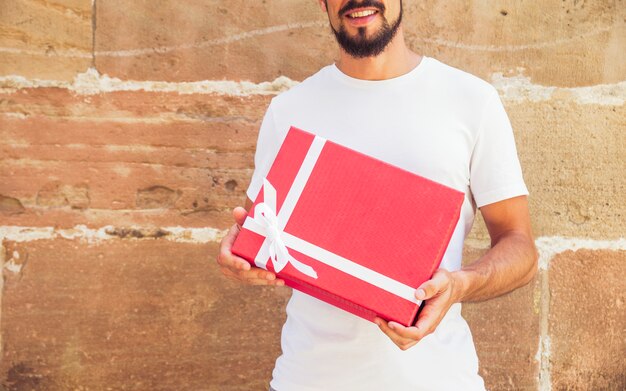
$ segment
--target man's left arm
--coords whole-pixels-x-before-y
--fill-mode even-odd
[[[416,291],[416,298],[426,301],[415,326],[407,327],[395,322],[387,322],[379,318],[375,319],[378,326],[403,350],[410,348],[427,335],[433,332],[453,304],[458,302],[479,301],[496,297],[525,285],[531,281],[536,273],[538,257],[533,238],[526,196],[520,196],[489,204],[480,209],[491,239],[491,248],[479,259],[457,271],[450,272],[444,269],[438,269],[430,280],[421,285]]]

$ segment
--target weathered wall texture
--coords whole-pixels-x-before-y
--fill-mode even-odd
[[[0,388],[11,390],[124,389],[264,390],[278,349],[279,335],[289,290],[243,287],[221,278],[214,261],[220,237],[231,223],[230,208],[244,203],[259,123],[270,98],[333,60],[335,47],[324,16],[312,0],[213,0],[141,2],[114,0],[0,1],[0,253],[2,272]],[[478,1],[404,1],[408,43],[416,50],[481,76],[498,87],[512,120],[527,182],[541,264],[537,279],[523,289],[489,302],[467,305],[463,308],[474,332],[482,371],[490,390],[622,390],[626,388],[626,282],[626,178],[626,2],[622,0]],[[474,260],[488,245],[485,229],[478,223],[466,247],[466,261]]]

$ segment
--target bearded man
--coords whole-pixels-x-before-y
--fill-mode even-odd
[[[533,240],[527,203],[528,192],[523,179],[510,123],[496,90],[487,82],[432,58],[417,54],[406,46],[403,33],[401,0],[318,0],[339,45],[338,60],[320,70],[290,90],[272,98],[260,128],[255,156],[255,169],[247,192],[248,198],[245,208],[237,207],[232,211],[236,222],[222,241],[218,261],[225,276],[249,284],[282,286],[285,282],[269,271],[250,266],[246,261],[232,254],[231,247],[290,126],[300,128],[461,191],[465,196],[459,220],[439,268],[430,279],[415,290],[415,297],[426,302],[415,325],[408,327],[378,318],[374,324],[295,290],[286,307],[287,317],[281,336],[282,353],[276,361],[269,390],[286,391],[379,390],[484,390],[484,383],[478,372],[478,361],[469,327],[461,314],[461,302],[486,300],[509,292],[530,282],[537,269],[537,255]],[[478,207],[491,237],[491,249],[484,255],[463,268],[461,262],[463,242],[471,228]]]

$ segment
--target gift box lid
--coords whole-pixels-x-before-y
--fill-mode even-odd
[[[440,263],[459,218],[464,193],[293,126],[288,132],[255,200],[244,225],[232,249],[234,253],[261,267],[277,271],[287,284],[321,299],[331,303],[373,321],[373,314],[408,325],[413,322],[420,303],[413,296],[415,288],[430,278]],[[278,235],[284,239],[289,258],[296,259],[277,268],[275,259],[270,260],[269,236],[276,235],[260,229],[256,231],[250,229],[258,219],[258,205],[267,205],[268,196],[275,199],[273,207],[278,219]],[[315,276],[304,273],[296,267],[298,263],[314,269]],[[352,306],[364,309],[351,311]]]

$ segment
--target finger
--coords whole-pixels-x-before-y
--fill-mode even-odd
[[[404,338],[397,334],[394,330],[390,328],[387,322],[380,318],[376,318],[375,323],[378,325],[382,332],[386,334],[400,349],[404,350],[411,346],[412,346],[413,342],[417,342],[410,339]]]
[[[252,285],[265,285],[284,286],[285,284],[284,280],[276,278],[269,279],[267,278],[253,276],[246,276],[244,277],[237,275],[237,277],[241,282]]]
[[[247,278],[245,279],[241,279],[240,281],[246,284],[251,285],[275,286],[280,286],[284,285],[284,282],[281,283],[282,280],[270,280],[254,278]]]
[[[269,279],[265,276],[259,277],[253,275],[251,276],[242,276],[238,273],[234,272],[230,269],[226,267],[222,267],[221,271],[227,278],[243,283],[254,285],[267,285],[284,286],[285,284],[284,280],[276,278]]]
[[[399,336],[389,327],[387,322],[383,320],[378,320],[376,323],[383,333],[385,333],[394,343],[398,345],[405,341],[401,341],[401,337]]]
[[[261,268],[252,267],[249,271],[237,271],[236,273],[237,277],[243,280],[255,280],[264,281],[268,284],[273,285],[285,285],[284,280],[277,277],[275,273]]]
[[[236,282],[240,284],[253,285],[261,285],[265,286],[276,285],[280,285],[282,284],[278,284],[275,280],[273,281],[266,280],[262,279],[243,279],[239,277],[226,276],[227,278]]]
[[[248,283],[252,285],[258,285],[277,286],[283,286],[285,285],[284,280],[277,279],[277,280],[254,279],[253,279],[249,279],[244,282]]]
[[[419,300],[425,300],[431,298],[435,296],[443,289],[448,285],[449,278],[445,272],[441,272],[438,270],[431,279],[425,282],[418,287],[415,293],[415,297]]]
[[[433,333],[436,329],[436,325],[439,324],[440,320],[432,317],[428,318],[425,318],[421,319],[416,323],[416,327],[419,331],[421,338],[423,338],[428,335]]]
[[[220,248],[228,247],[228,248],[232,247],[232,245],[237,237],[239,231],[236,225],[237,224],[235,224],[231,226],[226,234],[222,239],[220,243]]]
[[[406,339],[415,340],[419,340],[424,336],[420,332],[416,326],[407,327],[396,322],[390,321],[388,323],[388,327],[399,336]]]
[[[227,267],[223,267],[219,269],[221,272],[227,279],[235,281],[239,283],[244,283],[245,281],[240,278],[237,274],[228,268]]]
[[[276,279],[275,273],[259,268],[253,267],[249,270],[240,270],[236,272],[239,277],[245,279],[260,279],[267,280],[271,281]]]
[[[426,302],[419,316],[415,326],[418,330],[422,338],[427,335],[433,332],[440,322],[447,311],[439,301],[443,302],[444,300],[439,300],[436,298]]]
[[[221,268],[221,271],[222,273],[227,279],[239,282],[241,282],[241,280],[231,271],[227,268]]]
[[[252,268],[250,264],[244,259],[232,254],[227,250],[223,250],[225,251],[220,251],[220,255],[218,257],[217,262],[220,266],[229,268],[234,271],[246,271]]]
[[[231,251],[232,245],[236,237],[238,232],[238,228],[234,224],[229,230],[229,231],[226,235],[222,240],[220,244],[220,249],[217,261],[221,266],[229,267],[234,270],[250,270],[250,264],[246,260],[235,255]]]
[[[233,210],[233,216],[238,226],[241,227],[244,223],[245,220],[247,216],[247,211],[242,207],[235,207]]]

